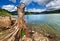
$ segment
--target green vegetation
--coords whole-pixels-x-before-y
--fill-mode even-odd
[[[53,11],[49,11],[37,12],[25,12],[25,15],[29,15],[38,14],[53,14],[57,13],[55,14],[60,13],[60,10],[55,10]],[[11,12],[12,15],[17,15],[17,11],[13,11],[15,12]]]
[[[25,12],[25,15],[32,15],[34,13],[32,12]],[[14,11],[10,13],[13,15],[17,15],[17,11]]]
[[[40,13],[49,14],[53,14],[57,13],[55,14],[60,13],[60,8],[59,10],[49,11],[45,11]]]
[[[0,16],[11,16],[10,12],[4,9],[1,9],[0,7]]]
[[[2,31],[0,31],[0,39],[1,39],[6,36],[6,31],[4,30]]]
[[[34,13],[32,12],[25,12],[26,15],[32,15]]]
[[[25,12],[25,15],[29,15],[36,14],[49,14],[60,13],[60,10],[53,10],[55,11],[50,11],[38,12]],[[1,9],[0,7],[0,16],[6,16],[17,15],[17,11],[10,12],[4,9]]]
[[[22,28],[21,33],[22,38],[25,34],[25,32]]]

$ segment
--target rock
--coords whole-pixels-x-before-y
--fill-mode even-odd
[[[32,38],[26,37],[25,34],[22,38],[22,39],[19,40],[21,41],[49,41],[49,39],[48,38],[43,36],[43,35],[36,32],[34,32],[34,35],[33,33]]]
[[[32,41],[32,39],[28,37],[27,38],[25,34],[22,38],[22,39],[19,40],[22,41]]]
[[[33,37],[34,41],[49,41],[49,39],[48,38],[43,36],[43,35],[36,32],[33,34]]]
[[[33,34],[33,38],[38,37],[43,37],[43,35],[36,32]]]
[[[57,36],[54,34],[45,34],[45,36],[51,39],[55,38]]]

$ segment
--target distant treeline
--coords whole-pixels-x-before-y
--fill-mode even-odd
[[[59,10],[49,11],[37,12],[27,12],[26,10],[25,15],[27,15],[38,14],[52,14],[57,13],[55,14],[60,13],[60,8]],[[17,15],[17,11],[10,12],[4,9],[1,9],[0,7],[0,16],[8,16],[13,15]]]
[[[55,14],[60,13],[60,8],[59,10],[49,11],[45,11],[40,13],[52,14],[57,13]]]
[[[53,14],[57,13],[55,14],[60,13],[60,10],[55,10],[53,11],[49,11],[37,12],[25,12],[25,15],[29,15],[36,14]],[[14,15],[17,15],[17,11],[15,11],[10,14]]]
[[[0,7],[0,16],[8,16],[13,15],[17,15],[17,11],[10,12],[4,9],[1,9]],[[28,15],[29,13],[29,15],[33,13],[31,12],[25,12],[25,15]]]
[[[25,15],[29,15],[33,14],[33,12],[25,12]],[[17,15],[17,11],[13,11],[15,12],[11,12],[12,15]]]

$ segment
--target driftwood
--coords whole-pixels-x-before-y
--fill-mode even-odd
[[[6,27],[7,28],[11,26],[11,17],[9,16],[0,16],[0,27]]]
[[[6,36],[6,37],[1,40],[0,41],[12,41],[10,40],[15,41],[20,41],[18,40],[22,38],[20,38],[21,36],[21,30],[23,29],[25,32],[25,34],[28,38],[29,36],[29,31],[26,25],[24,18],[24,10],[25,6],[22,2],[18,8],[17,6],[18,18],[17,22],[15,22],[15,24],[11,27],[10,31],[11,30],[15,28],[15,30],[11,33]]]
[[[24,16],[25,12],[24,14],[25,4],[21,3],[20,6],[17,7],[18,17],[18,24],[17,24],[19,29],[20,29],[18,33],[18,37],[21,37],[21,30],[23,29],[24,30],[27,37],[29,36],[29,32],[24,19]]]

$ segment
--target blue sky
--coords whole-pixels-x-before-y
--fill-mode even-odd
[[[19,2],[23,2],[26,6],[25,11],[36,12],[41,12],[47,10],[52,10],[59,9],[60,7],[60,3],[59,5],[60,0],[0,0],[0,7],[3,9],[5,9],[11,12],[14,11],[18,10],[17,9],[16,6],[17,6],[21,3]]]

